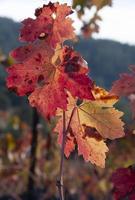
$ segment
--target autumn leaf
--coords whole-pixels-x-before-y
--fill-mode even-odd
[[[11,52],[11,56],[18,62],[7,69],[7,71],[9,75],[7,79],[7,87],[10,89],[15,91],[18,95],[23,96],[30,93],[34,91],[35,88],[40,81],[41,79],[45,79],[49,76],[50,72],[52,69],[51,63],[51,59],[54,53],[54,52],[51,48],[46,45],[43,45],[41,42],[37,44],[23,46],[16,49]]]
[[[73,118],[70,125],[69,131],[67,134],[66,142],[65,145],[65,149],[64,151],[67,158],[68,158],[71,152],[75,150],[75,147],[77,144],[78,148],[78,153],[79,155],[83,155],[83,157],[86,162],[90,161],[92,164],[96,164],[97,166],[104,167],[105,165],[105,157],[106,157],[105,153],[108,152],[108,149],[104,141],[100,136],[99,134],[93,132],[90,127],[87,127],[87,132],[86,130],[86,126],[82,126],[84,125],[80,124],[79,117],[77,114],[77,110],[75,110],[74,113]],[[58,142],[61,146],[62,142],[62,116],[61,118],[56,126],[55,130],[53,131],[58,132],[59,132]],[[69,122],[69,116],[66,117],[66,122]],[[88,133],[89,128],[89,135],[85,134]],[[66,112],[68,116],[69,112],[68,110],[68,113]]]
[[[56,66],[55,71],[51,73],[53,73],[53,77],[50,81],[49,79],[47,86],[38,88],[30,95],[29,100],[30,100],[30,104],[35,107],[41,112],[44,117],[48,117],[54,115],[56,110],[58,107],[63,109],[66,110],[67,106],[67,94],[65,89],[66,89],[71,92],[71,94],[75,97],[90,99],[94,99],[91,90],[93,86],[93,82],[89,79],[86,73],[88,73],[88,69],[85,63],[81,57],[79,57],[79,54],[74,53],[72,49],[68,47],[64,47],[59,55],[63,58],[59,58],[60,63]],[[65,54],[65,52],[66,51],[69,53]]]
[[[63,86],[59,83],[59,75],[56,75],[56,72],[55,75],[54,79],[49,82],[51,83],[44,85],[46,86],[36,88],[33,92],[29,97],[29,100],[32,107],[36,107],[41,114],[45,117],[50,118],[50,117],[55,115],[55,112],[57,108],[60,108],[65,110],[67,106],[67,98],[66,91],[65,91]]]
[[[119,96],[129,96],[131,94],[135,93],[135,74],[128,74],[124,73],[126,74],[121,74],[120,77],[120,79],[114,82],[113,86],[111,90],[111,92]]]
[[[124,136],[123,127],[123,123],[120,119],[120,118],[123,114],[122,112],[118,111],[117,110],[106,103],[100,101],[99,103],[98,101],[88,102],[87,101],[79,107],[80,119],[80,121],[88,126],[96,128],[96,130],[100,133],[103,138],[114,139]]]
[[[14,90],[21,96],[30,94],[29,99],[31,105],[35,107],[41,112],[44,117],[49,117],[55,114],[56,109],[59,108],[66,110],[67,106],[67,94],[66,90],[70,91],[73,96],[75,97],[89,99],[94,99],[91,89],[93,88],[93,82],[88,76],[88,67],[86,63],[81,56],[70,47],[66,46],[62,48],[61,47],[55,51],[52,48],[40,41],[41,42],[20,47],[11,52],[11,54],[18,63],[8,68],[9,75],[7,79],[7,84],[8,88]]]
[[[113,174],[111,179],[114,185],[114,194],[115,200],[119,200],[127,198],[130,200],[134,200],[135,198],[135,171],[134,166],[131,166],[127,168],[121,168],[116,170]]]
[[[131,107],[133,116],[134,119],[135,117],[135,112],[134,108],[135,102],[135,66],[131,66],[130,69],[132,73],[128,74],[130,73],[124,73],[120,75],[120,79],[114,82],[112,88],[110,92],[113,94],[120,96],[118,97],[123,97],[123,96],[128,98],[130,102]]]
[[[67,4],[51,3],[51,2],[47,5],[43,5],[43,7],[36,10],[35,13],[36,19],[29,18],[24,20],[22,23],[23,24],[23,28],[21,30],[20,39],[21,41],[32,42],[38,39],[40,39],[44,40],[50,45],[55,48],[57,44],[58,43],[62,43],[66,40],[75,39],[75,36],[74,29],[72,26],[73,21],[69,18],[67,16],[73,13],[70,6],[67,6]]]
[[[96,166],[104,167],[105,163],[105,154],[108,150],[108,149],[103,139],[113,139],[118,138],[124,136],[123,126],[124,124],[120,118],[123,114],[122,112],[118,111],[112,107],[118,100],[116,96],[110,96],[105,90],[96,87],[93,91],[93,94],[95,98],[95,101],[89,101],[85,100],[80,104],[71,96],[70,95],[68,107],[66,113],[66,129],[68,129],[67,138],[65,146],[65,155],[68,157],[75,148],[76,143],[78,147],[78,154],[83,156],[85,161],[91,161],[91,163],[98,165]],[[59,120],[54,131],[59,133],[58,141],[60,145],[62,141],[62,110],[57,110],[57,116],[61,116],[60,120]],[[69,121],[70,123],[70,127],[68,127]],[[72,115],[72,120],[71,118]]]

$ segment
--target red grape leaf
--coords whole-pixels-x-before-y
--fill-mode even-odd
[[[130,166],[132,167],[126,168],[122,168],[118,169],[113,173],[112,177],[112,181],[114,185],[114,194],[115,200],[120,200],[126,198],[128,198],[130,200],[134,200],[135,198],[135,171],[134,167]]]
[[[50,83],[42,87],[40,87],[36,88],[34,92],[29,96],[29,99],[31,106],[36,107],[41,114],[46,118],[47,117],[54,116],[55,114],[55,112],[58,107],[62,109],[66,110],[67,106],[67,96],[66,91],[65,91],[63,86],[59,81],[59,76],[60,76],[59,72],[57,72],[54,77],[52,81],[50,81]]]
[[[7,70],[9,74],[7,81],[7,85],[9,89],[13,89],[21,96],[27,94],[31,94],[29,98],[31,105],[36,107],[46,117],[54,115],[57,108],[58,107],[66,110],[67,101],[67,97],[66,90],[70,91],[73,96],[76,97],[88,99],[94,99],[91,89],[93,88],[93,83],[88,76],[88,67],[82,57],[70,47],[66,46],[55,51],[43,42],[42,41],[35,44],[28,45],[16,49],[10,54],[19,62],[12,66]]]
[[[15,90],[18,95],[23,96],[30,93],[34,91],[34,90],[37,86],[40,81],[40,79],[44,79],[46,80],[49,75],[50,74],[53,67],[51,64],[51,59],[54,53],[54,51],[46,45],[44,45],[40,42],[41,43],[31,45],[27,45],[23,47],[20,47],[11,52],[11,54],[15,60],[19,62],[8,68],[7,71],[9,75],[7,79],[7,85],[9,89]]]
[[[72,13],[71,7],[66,4],[59,5],[59,3],[50,3],[47,5],[45,5],[41,8],[37,9],[35,13],[36,19],[29,18],[24,20],[22,23],[23,23],[23,28],[21,29],[20,40],[23,41],[32,42],[39,38],[44,39],[53,47],[56,47],[57,42],[58,43],[62,43],[66,40],[73,39],[75,38],[74,28],[72,26],[72,21],[70,18],[66,17]]]
[[[114,82],[111,92],[119,96],[129,96],[131,94],[135,93],[135,75],[129,74],[121,74],[120,77],[120,79]]]
[[[123,96],[128,97],[129,101],[130,99],[131,106],[133,117],[134,119],[135,117],[135,111],[134,107],[135,103],[135,97],[134,99],[135,93],[135,67],[133,66],[131,67],[130,67],[132,74],[130,73],[131,74],[125,73],[120,75],[120,79],[114,82],[111,90],[111,93],[115,94],[121,97]]]

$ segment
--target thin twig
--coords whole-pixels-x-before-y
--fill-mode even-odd
[[[64,200],[65,199],[64,196],[64,187],[63,180],[64,164],[64,152],[66,140],[66,137],[70,127],[71,122],[75,109],[75,107],[72,111],[69,121],[67,128],[66,130],[66,120],[65,111],[63,111],[63,132],[62,139],[61,154],[60,169],[59,179],[57,181],[57,185],[59,193],[60,199],[60,200]]]
[[[66,122],[65,115],[65,111],[63,111],[63,130],[62,141],[61,154],[60,169],[59,180],[57,181],[57,185],[59,192],[60,200],[64,200],[64,194],[63,179],[63,172],[64,166],[63,168],[64,164],[63,166],[64,162],[64,150],[65,146],[66,134]]]

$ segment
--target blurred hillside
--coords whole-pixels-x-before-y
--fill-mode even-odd
[[[3,52],[7,54],[8,54],[9,51],[13,48],[17,46],[18,46],[18,39],[17,39],[18,37],[20,24],[13,21],[11,19],[5,18],[0,17],[0,48],[2,48]]]
[[[91,70],[91,74],[93,79],[94,80],[100,85],[110,89],[111,85],[114,80],[118,79],[120,73],[128,71],[128,66],[134,64],[135,64],[135,46],[131,46],[126,44],[123,44],[109,40],[96,40],[90,39],[92,40],[81,39],[76,45],[76,49],[81,52],[85,59],[88,63]]]

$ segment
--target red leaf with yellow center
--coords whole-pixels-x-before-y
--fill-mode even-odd
[[[55,52],[52,48],[48,47],[43,41],[33,44],[18,48],[11,53],[18,63],[11,66],[8,70],[9,75],[7,79],[7,84],[8,88],[14,90],[21,96],[28,94],[31,94],[29,98],[31,105],[37,108],[45,117],[49,117],[55,114],[56,109],[59,108],[66,110],[67,106],[67,90],[70,91],[73,96],[76,97],[88,99],[94,99],[91,89],[93,88],[93,83],[88,76],[88,68],[85,62],[81,56],[70,47],[66,46],[61,49],[57,48]]]

